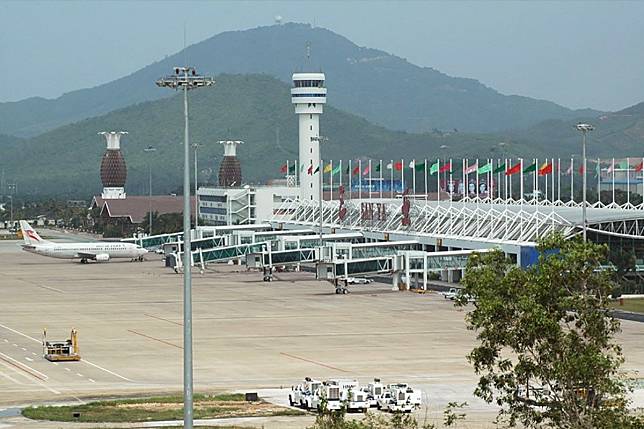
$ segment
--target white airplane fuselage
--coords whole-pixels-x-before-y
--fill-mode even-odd
[[[23,249],[28,252],[50,257],[62,259],[93,259],[87,255],[96,255],[99,261],[107,256],[107,260],[115,258],[128,258],[130,259],[139,258],[148,252],[137,245],[129,243],[109,242],[83,243],[57,243],[51,242],[44,244],[22,245]]]

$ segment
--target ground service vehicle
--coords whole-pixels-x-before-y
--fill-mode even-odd
[[[292,387],[291,391],[289,394],[289,404],[292,406],[297,406],[308,409],[312,408],[313,397],[320,386],[321,386],[322,382],[306,377],[303,383]]]
[[[340,398],[341,402],[346,403],[347,411],[353,411],[364,412],[369,408],[369,404],[367,402],[367,395],[360,388],[359,383],[355,380],[337,379],[329,380],[330,384],[340,387]]]
[[[340,410],[342,405],[341,398],[340,386],[334,385],[324,381],[318,388],[312,396],[310,408],[319,410],[322,409],[323,403],[326,402],[326,410]]]
[[[366,386],[361,389],[365,392],[367,396],[367,402],[370,407],[377,407],[378,401],[382,396],[384,392],[384,385],[380,381],[380,379],[375,378],[373,382],[370,383]]]

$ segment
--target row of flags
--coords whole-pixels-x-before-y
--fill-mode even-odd
[[[464,174],[485,174],[489,173],[498,174],[504,173],[507,177],[522,172],[522,161],[507,167],[505,162],[494,168],[493,162],[489,162],[484,165],[480,166],[478,162],[470,166],[464,167]],[[538,167],[536,162],[523,167],[523,173],[528,173],[535,172],[540,176],[552,174],[554,170],[553,162],[545,162]],[[431,176],[437,173],[452,173],[452,162],[450,161],[441,166],[439,161],[429,167],[428,171]],[[360,171],[362,166],[358,165],[352,168],[349,164],[345,170],[345,174],[359,175],[361,172],[363,176],[369,175],[371,168],[370,164]],[[632,166],[628,162],[624,161],[619,163],[613,162],[606,171],[609,175],[617,168],[630,170]],[[335,175],[341,172],[342,168],[341,164],[335,167],[330,163],[323,167],[323,173]],[[422,172],[425,168],[425,162],[419,163],[415,161],[411,161],[408,167],[416,172]],[[280,168],[281,173],[295,174],[296,169],[296,165],[283,164]],[[399,162],[387,163],[386,168],[390,170],[402,171],[404,167],[403,162]],[[320,166],[309,165],[305,172],[310,175],[320,172]],[[634,166],[633,170],[640,173],[644,168],[644,161]],[[569,168],[562,174],[566,175],[571,175],[573,171],[573,164],[571,163]],[[381,168],[381,164],[379,163],[374,166],[374,172],[380,172]],[[584,175],[584,165],[577,168],[580,175]],[[300,167],[300,173],[303,173],[306,165],[302,164]],[[599,169],[599,163],[596,168]]]

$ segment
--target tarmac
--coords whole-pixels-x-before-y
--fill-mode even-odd
[[[365,383],[378,376],[384,382],[406,382],[423,390],[428,406],[418,416],[431,422],[442,421],[442,411],[449,401],[468,402],[469,427],[493,427],[495,409],[472,395],[477,379],[465,357],[475,343],[474,333],[465,329],[464,312],[436,293],[420,294],[390,290],[390,286],[380,283],[353,286],[350,295],[336,295],[329,283],[316,281],[310,272],[278,273],[276,282],[264,283],[261,274],[238,266],[219,264],[201,274],[193,273],[194,384],[196,392],[255,391],[272,402],[285,404],[289,388],[307,376],[320,379],[349,378]],[[182,389],[182,276],[163,266],[160,255],[149,255],[147,262],[114,261],[88,264],[48,258],[23,252],[14,240],[0,243],[0,428],[100,427],[29,421],[15,415],[14,407],[48,403],[82,403],[92,398],[179,393]],[[43,328],[47,328],[48,339],[67,339],[72,328],[79,330],[81,362],[53,363],[43,360],[41,343]],[[625,320],[619,337],[626,359],[623,369],[632,373],[644,369],[643,324]],[[305,427],[313,421],[312,416],[285,421],[281,418],[243,421],[244,426],[283,427]],[[644,389],[634,392],[635,406],[644,407]]]

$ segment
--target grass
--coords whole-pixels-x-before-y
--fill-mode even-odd
[[[623,301],[624,305],[619,305],[619,300],[614,301],[609,305],[613,308],[617,310],[621,310],[640,313],[644,313],[644,298],[635,298],[633,299],[624,299]]]
[[[43,406],[29,407],[22,410],[23,417],[38,420],[88,422],[98,423],[109,422],[113,423],[173,420],[183,420],[183,399],[181,395],[156,397],[102,401],[93,402],[82,405],[60,406]],[[238,417],[269,416],[291,416],[304,415],[302,411],[270,404],[262,400],[253,403],[245,402],[243,394],[220,394],[216,395],[200,394],[194,394],[194,419]],[[79,413],[79,417],[74,417],[74,413]]]

